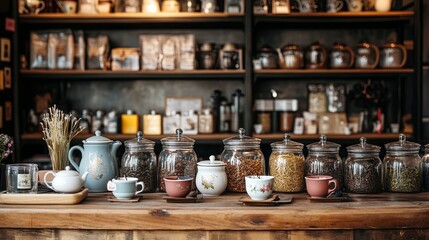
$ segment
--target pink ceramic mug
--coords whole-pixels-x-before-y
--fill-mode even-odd
[[[306,182],[306,186],[308,194],[312,197],[325,197],[332,192],[336,191],[339,187],[339,183],[337,179],[333,179],[333,177],[331,176],[320,175],[316,175],[314,176],[309,176],[305,177]],[[331,183],[333,183],[333,187],[331,189]]]

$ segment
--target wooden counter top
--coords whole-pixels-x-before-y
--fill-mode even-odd
[[[429,237],[429,193],[407,194],[394,194],[386,193],[370,195],[363,195],[351,194],[349,202],[310,202],[307,198],[307,194],[278,194],[282,197],[293,196],[293,203],[276,206],[244,206],[237,200],[246,194],[227,194],[220,197],[204,198],[200,203],[168,203],[162,200],[162,193],[144,194],[138,203],[120,203],[107,201],[108,193],[98,194],[90,194],[81,204],[73,205],[0,205],[0,234],[8,234],[7,230],[20,229],[43,229],[55,232],[55,229],[78,229],[82,231],[93,230],[159,232],[167,231],[171,232],[187,230],[206,232],[226,231],[226,233],[234,231],[267,233],[271,236],[275,232],[314,231],[314,230],[338,231],[356,236],[352,229],[357,229],[361,232],[367,230],[389,230],[402,231],[409,228],[413,229],[413,234]]]

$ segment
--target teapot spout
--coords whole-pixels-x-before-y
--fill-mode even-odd
[[[81,177],[81,180],[83,184],[85,182],[87,177],[89,173],[87,170]]]
[[[285,68],[285,60],[284,60],[282,52],[280,48],[276,48],[276,51],[278,55],[279,63],[279,67],[281,68]]]

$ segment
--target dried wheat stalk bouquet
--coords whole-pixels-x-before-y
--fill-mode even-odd
[[[43,135],[44,135],[43,139],[47,144],[52,165],[53,170],[64,170],[67,165],[68,160],[67,157],[71,140],[85,128],[79,125],[80,119],[78,119],[70,114],[66,114],[54,106],[49,108],[47,113],[43,114],[41,123]]]

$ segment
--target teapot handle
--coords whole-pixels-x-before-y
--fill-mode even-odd
[[[54,187],[47,182],[47,177],[49,174],[53,174],[51,175],[55,176],[55,173],[52,171],[47,172],[44,176],[44,182],[47,187],[55,191],[57,191],[53,188]]]
[[[320,64],[319,63],[317,68],[322,69],[320,68],[325,68],[327,60],[327,51],[325,47],[321,46],[320,45],[320,50],[321,48],[323,55],[322,53],[323,58],[322,62]]]
[[[376,57],[373,65],[371,65],[368,67],[372,69],[376,68],[377,64],[378,65],[380,58],[380,54],[379,49],[376,45],[370,44],[370,46],[369,44],[370,48],[374,49],[375,55]]]
[[[351,57],[351,60],[349,64],[346,68],[352,68],[352,67],[354,64],[355,59],[355,55],[353,49],[351,47],[347,46],[346,45],[345,50],[349,52]]]
[[[80,146],[76,145],[71,148],[70,149],[68,153],[68,157],[69,161],[78,172],[80,172],[79,167],[75,161],[73,159],[73,154],[71,154],[75,151],[73,150],[79,150],[81,153],[83,157],[84,153],[84,149]]]
[[[401,44],[397,44],[397,48],[398,47],[402,50],[403,54],[403,59],[399,67],[400,68],[402,68],[405,64],[407,60],[407,51],[405,47]]]

